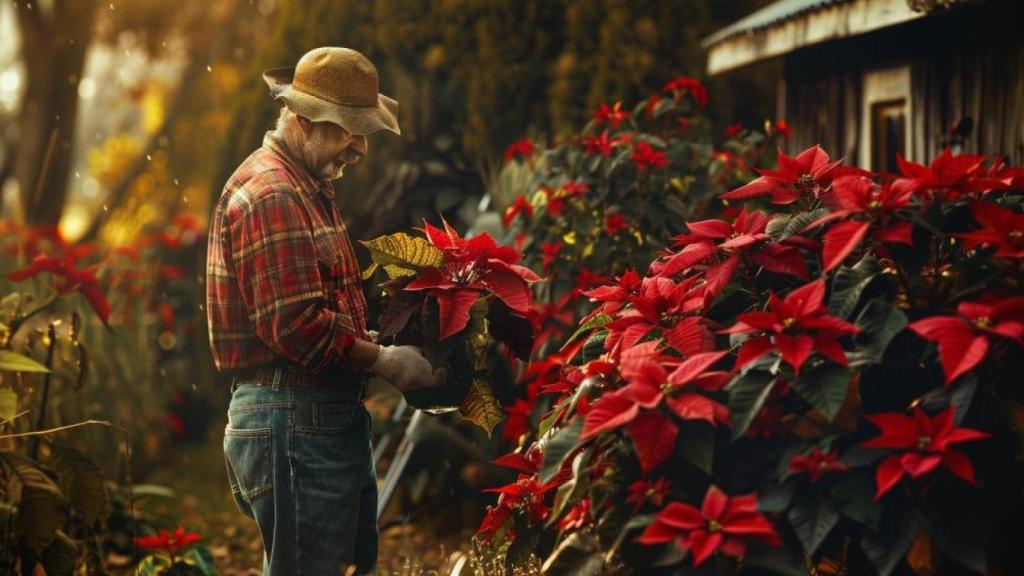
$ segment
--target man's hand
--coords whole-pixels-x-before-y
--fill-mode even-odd
[[[369,368],[369,371],[378,375],[401,391],[424,387],[436,387],[445,383],[447,373],[442,369],[435,373],[429,361],[424,357],[420,348],[410,345],[397,346],[381,346],[379,356]]]

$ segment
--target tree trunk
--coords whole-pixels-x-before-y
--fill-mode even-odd
[[[90,43],[93,15],[97,4],[95,0],[68,0],[55,2],[51,14],[42,14],[38,6],[31,9],[19,6],[16,10],[22,41],[22,54],[26,69],[26,92],[19,123],[19,139],[15,148],[13,174],[18,182],[26,222],[30,224],[57,224],[61,216],[67,195],[67,185],[72,159],[78,98],[77,87],[81,77],[86,49]]]

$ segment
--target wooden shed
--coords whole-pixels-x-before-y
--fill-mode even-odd
[[[1024,0],[779,0],[708,37],[703,43],[708,52],[707,71],[714,76],[781,57],[784,71],[777,84],[777,117],[787,120],[792,130],[791,152],[820,142],[833,156],[845,155],[849,162],[875,170],[893,170],[896,151],[915,161],[931,160],[948,144],[965,152],[1003,153],[1015,164],[1024,163]]]

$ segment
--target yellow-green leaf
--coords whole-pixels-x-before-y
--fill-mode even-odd
[[[16,392],[10,388],[2,388],[0,391],[0,420],[7,422],[11,421],[15,416],[17,412],[17,407],[18,397]]]
[[[467,395],[460,405],[459,410],[464,419],[475,424],[484,430],[490,436],[495,426],[502,421],[504,414],[500,404],[493,394],[488,384],[485,380],[478,378],[473,381]]]
[[[7,370],[17,372],[49,372],[50,370],[40,363],[31,358],[9,350],[0,350],[0,370]]]
[[[441,266],[443,259],[442,251],[430,244],[426,239],[399,232],[394,234],[381,236],[369,241],[360,241],[370,252],[374,263],[383,266],[391,265],[415,271],[424,268]]]

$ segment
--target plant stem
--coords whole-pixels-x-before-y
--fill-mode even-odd
[[[49,398],[50,386],[52,378],[52,373],[53,357],[56,344],[55,324],[52,320],[48,323],[47,332],[48,343],[45,364],[47,371],[44,376],[42,395],[39,413],[37,418],[36,429],[41,429],[45,422],[45,417]],[[36,459],[40,439],[37,437],[33,439],[31,450],[31,458]]]
[[[44,310],[50,306],[56,301],[61,293],[54,291],[49,297],[34,308],[12,321],[9,327],[9,331],[8,346],[14,339],[14,337],[18,331],[25,323],[29,319],[36,314]]]

